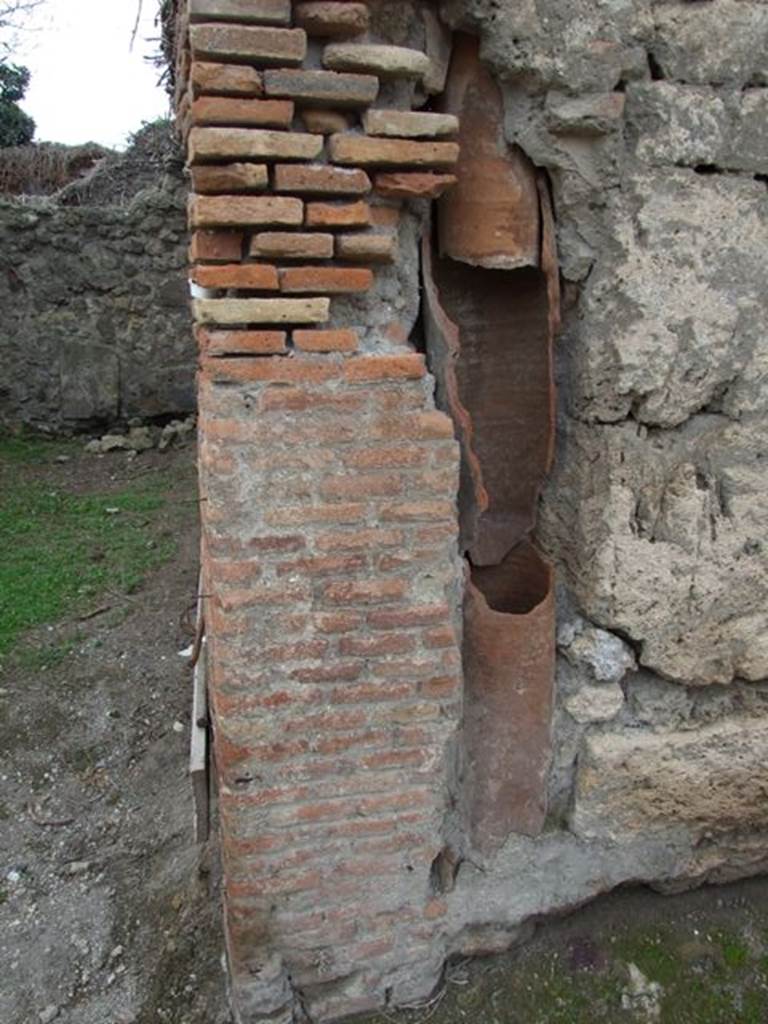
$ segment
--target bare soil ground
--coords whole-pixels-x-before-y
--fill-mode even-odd
[[[206,848],[194,845],[191,790],[187,774],[191,681],[189,662],[177,653],[189,645],[197,585],[197,507],[193,447],[127,459],[125,453],[103,456],[84,455],[77,446],[63,464],[50,457],[30,465],[16,463],[4,481],[6,486],[30,476],[54,490],[104,495],[125,490],[149,474],[160,474],[166,503],[158,514],[146,518],[147,543],[175,542],[175,554],[131,593],[108,592],[53,626],[40,626],[25,637],[19,656],[8,658],[0,676],[0,1018],[3,1024],[32,1024],[53,1019],[72,1024],[220,1024],[229,1021],[221,965],[221,935],[216,865]]]
[[[149,545],[169,552],[166,562],[148,570],[138,588],[108,589],[56,622],[29,630],[0,670],[0,1024],[230,1024],[221,961],[219,871],[211,849],[194,845],[191,789],[187,775],[191,681],[190,663],[177,652],[189,646],[197,583],[197,507],[193,447],[162,453],[85,455],[78,444],[39,459],[0,465],[0,489],[34,481],[56,492],[110,496],[155,479],[166,504],[141,520]],[[530,942],[506,955],[448,966],[445,986],[430,1003],[404,1013],[389,1011],[365,1019],[376,1024],[551,1024],[768,1024],[768,881],[760,879],[666,898],[641,889],[615,893],[564,919],[542,925]]]

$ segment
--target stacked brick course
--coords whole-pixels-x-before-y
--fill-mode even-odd
[[[450,418],[436,410],[423,357],[397,337],[361,341],[356,325],[333,320],[335,296],[366,293],[378,268],[397,259],[398,200],[436,196],[454,182],[456,118],[407,106],[432,64],[421,51],[378,44],[369,37],[369,9],[364,3],[273,0],[190,0],[182,19],[190,48],[180,54],[180,124],[187,140],[193,190],[189,208],[194,309],[201,360],[199,382],[203,516],[203,573],[224,862],[228,954],[234,1006],[240,1019],[291,1019],[298,1007],[317,1020],[427,995],[438,979],[447,950],[440,923],[446,909],[434,891],[432,866],[444,845],[455,735],[460,715],[461,670],[456,627],[460,566],[456,558],[458,453]],[[383,82],[403,109],[373,108]]]

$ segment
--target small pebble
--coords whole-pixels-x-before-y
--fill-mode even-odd
[[[182,723],[178,721],[174,721],[172,727],[172,728],[175,733],[181,733],[184,731],[184,727]]]
[[[49,1024],[59,1016],[60,1010],[58,1006],[51,1004],[41,1011],[38,1015],[41,1024]]]

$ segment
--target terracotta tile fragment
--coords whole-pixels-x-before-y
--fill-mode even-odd
[[[305,222],[308,227],[367,227],[371,222],[371,209],[365,201],[358,201],[351,203],[331,203],[315,202],[307,203],[305,210]]]
[[[424,356],[418,353],[378,356],[359,356],[348,361],[344,367],[344,375],[347,380],[356,382],[390,380],[417,379],[423,377],[426,371]]]
[[[369,13],[366,4],[347,0],[343,2],[327,2],[327,0],[308,0],[296,4],[294,14],[295,24],[305,29],[309,35],[320,36],[354,36],[366,31],[369,24]]]
[[[269,70],[264,73],[264,87],[266,95],[293,99],[300,102],[322,106],[345,107],[367,107],[376,99],[379,89],[379,81],[376,76],[347,74],[320,70],[289,70]]]
[[[325,195],[361,195],[370,191],[371,187],[370,177],[364,171],[359,169],[334,167],[320,164],[314,165],[289,165],[275,166],[275,191],[280,192],[288,192],[300,194]]]
[[[376,227],[396,228],[399,223],[401,215],[401,208],[400,204],[389,204],[377,203],[371,206],[371,223]]]
[[[301,351],[322,353],[333,352],[353,352],[357,350],[359,343],[358,335],[355,330],[347,329],[338,329],[336,330],[294,330],[292,337],[294,346]]]
[[[200,97],[194,100],[191,110],[191,124],[196,125],[218,125],[272,127],[289,128],[293,120],[294,106],[292,101],[282,100],[247,99],[227,97]]]
[[[262,232],[254,235],[250,245],[250,255],[255,257],[278,258],[324,259],[333,257],[334,238],[331,234],[317,232],[309,233],[273,232]]]
[[[198,266],[193,269],[191,276],[192,280],[201,287],[214,289],[219,288],[266,290],[278,290],[279,284],[277,269],[272,265],[238,263],[215,266]]]
[[[459,146],[453,142],[426,142],[396,139],[376,138],[364,135],[338,134],[330,136],[329,151],[332,162],[344,165],[356,165],[360,166],[450,168],[456,163],[459,153]]]
[[[373,272],[367,268],[324,267],[299,267],[279,270],[280,289],[284,293],[322,293],[331,294],[360,293],[368,290],[373,282]]]
[[[192,65],[190,81],[193,96],[212,95],[260,97],[263,92],[262,76],[254,67],[196,61]]]
[[[438,221],[440,253],[476,266],[504,269],[538,265],[540,232],[539,203],[534,168],[522,151],[507,144],[504,137],[504,108],[499,86],[479,59],[478,40],[465,34],[457,40],[444,99],[445,108],[459,115],[461,152],[456,170],[459,183],[441,199]]]
[[[420,198],[433,199],[437,198],[457,183],[457,176],[449,174],[393,172],[375,175],[375,189],[378,194],[386,198]]]

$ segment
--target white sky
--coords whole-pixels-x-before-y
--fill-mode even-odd
[[[163,89],[156,84],[160,72],[142,58],[157,51],[158,43],[151,41],[160,34],[154,23],[157,0],[144,0],[142,20],[132,53],[129,48],[139,0],[47,0],[33,20],[34,31],[22,34],[12,57],[15,62],[27,66],[31,72],[31,82],[22,106],[37,122],[36,141],[55,141],[73,144],[92,141],[116,148],[124,148],[128,134],[138,129],[143,121],[150,121],[168,113],[168,100]]]

